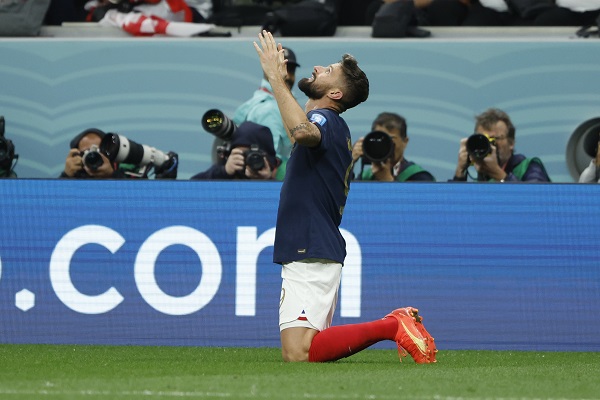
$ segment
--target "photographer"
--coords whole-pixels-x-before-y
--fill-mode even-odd
[[[578,183],[600,183],[600,135],[597,134],[595,135],[598,139],[593,150],[595,151],[595,157],[591,160],[589,165],[582,172],[579,178]]]
[[[96,152],[99,148],[101,141],[105,135],[104,131],[94,128],[90,128],[83,131],[75,137],[70,143],[70,150],[66,159],[64,171],[61,173],[60,178],[80,178],[84,179],[89,178],[119,178],[123,177],[121,172],[118,168],[118,164],[112,162],[103,154],[98,151],[97,154],[93,154],[94,161],[91,165],[84,163],[84,155],[86,156],[92,152]]]
[[[273,143],[273,138],[269,128],[252,122],[246,121],[239,125],[235,131],[227,147],[219,149],[220,160],[204,172],[197,174],[189,179],[196,180],[223,179],[253,179],[266,180],[273,179],[275,175],[280,162],[276,155]]]
[[[77,135],[70,143],[71,149],[66,159],[64,171],[60,174],[60,178],[106,179],[137,178],[147,179],[152,172],[155,179],[176,179],[178,167],[178,155],[172,151],[165,153],[151,146],[140,144],[126,138],[125,136],[113,133],[107,133],[95,128],[89,128]]]
[[[476,116],[475,133],[468,138],[461,139],[455,176],[450,181],[467,181],[469,168],[472,164],[477,172],[476,182],[547,182],[551,181],[541,160],[537,157],[528,158],[521,154],[514,154],[515,140],[515,134],[516,130],[508,115],[502,110],[491,108]],[[484,138],[483,144],[487,144],[487,151],[482,152],[479,148],[467,145],[475,142],[470,139]]]
[[[271,85],[266,78],[263,72],[263,77],[261,81],[260,86],[254,93],[252,97],[239,106],[235,111],[233,121],[238,125],[245,121],[249,121],[266,126],[270,129],[273,135],[273,141],[277,156],[282,162],[276,177],[277,180],[283,180],[287,163],[290,156],[293,144],[291,139],[283,124],[279,108],[275,99]],[[296,68],[300,66],[297,61],[295,53],[290,48],[284,48],[284,57],[288,60],[286,66],[287,74],[285,80],[286,85],[292,90],[295,83]]]
[[[18,160],[18,154],[15,154],[15,146],[12,140],[5,138],[5,121],[4,116],[0,116],[0,178],[17,178],[17,174],[13,171],[16,165],[16,160]]]
[[[409,141],[407,134],[407,127],[406,120],[401,116],[394,113],[384,112],[379,114],[372,124],[371,133],[365,137],[362,137],[354,144],[352,151],[352,155],[354,162],[361,160],[361,170],[357,180],[397,182],[418,181],[435,181],[433,175],[418,165],[404,158],[404,153]],[[380,135],[387,134],[391,140],[389,144],[389,149],[383,149],[387,142],[378,144],[378,150],[388,154],[381,159],[373,160],[369,159],[369,143],[365,144],[365,138],[369,141],[369,137],[376,132],[381,132]]]

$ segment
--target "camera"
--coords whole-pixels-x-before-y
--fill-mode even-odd
[[[484,159],[486,156],[492,152],[492,145],[495,145],[497,139],[492,138],[487,135],[478,133],[475,133],[467,139],[466,146],[467,151],[470,156],[475,159],[480,160]]]
[[[0,168],[1,168],[8,172],[13,169],[13,160],[19,157],[15,152],[15,147],[12,141],[6,138],[5,137],[5,120],[3,116],[0,116]]]
[[[265,166],[265,158],[267,155],[265,151],[261,150],[257,144],[252,144],[249,149],[245,150],[243,153],[245,165],[246,165],[251,169],[256,172],[261,171]],[[229,142],[227,142],[222,145],[216,148],[218,157],[222,164],[226,162],[231,152],[231,146]]]
[[[221,139],[226,140],[231,140],[234,133],[237,128],[234,122],[221,111],[217,109],[210,109],[203,115],[202,120],[202,125],[204,129],[208,132]]]
[[[100,144],[100,152],[106,155],[111,162],[130,164],[141,167],[139,172],[135,176],[139,177],[146,176],[150,168],[154,167],[156,178],[168,179],[172,179],[176,178],[178,165],[178,155],[173,152],[165,153],[153,147],[146,145],[137,143],[121,135],[113,133],[107,133],[102,140]]]
[[[160,167],[171,158],[163,152],[153,147],[135,142],[122,135],[111,133],[107,133],[102,140],[100,144],[100,151],[104,154],[113,162],[131,164],[139,166],[144,166],[150,164]]]
[[[254,144],[250,148],[244,151],[245,164],[251,169],[256,172],[262,170],[265,166],[265,158],[267,154],[262,150],[260,149],[258,145]]]
[[[96,145],[92,145],[90,148],[80,153],[84,165],[92,171],[96,171],[103,165],[104,161],[101,154],[99,147]]]
[[[598,125],[592,127],[586,132],[587,136],[586,135],[583,141],[583,147],[586,154],[593,158],[596,158],[598,151],[598,145],[600,141],[600,124],[596,124]]]
[[[216,146],[216,156],[220,163],[224,165],[231,152],[231,143],[227,141],[220,145]]]
[[[154,166],[155,178],[160,179],[175,179],[177,175],[178,161],[178,157],[177,153],[171,152],[165,153],[153,147],[143,144],[139,144],[122,135],[114,133],[107,133],[101,141],[99,151],[106,156],[112,162],[130,164],[140,167],[137,173],[129,173],[129,175],[137,177],[146,177],[150,169]]]
[[[394,146],[392,138],[386,133],[382,131],[372,131],[365,136],[363,140],[363,154],[370,162],[384,162],[392,156],[394,151]]]

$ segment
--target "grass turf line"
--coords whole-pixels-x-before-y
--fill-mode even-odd
[[[395,350],[367,350],[338,362],[320,364],[306,363],[290,364],[282,363],[279,348],[222,348],[58,345],[5,345],[0,345],[0,399],[38,399],[42,398],[71,399],[150,399],[155,398],[218,399],[391,399],[404,398],[441,400],[474,399],[600,399],[600,353],[588,352],[457,351],[439,351],[437,365],[417,365],[408,357],[400,364]]]

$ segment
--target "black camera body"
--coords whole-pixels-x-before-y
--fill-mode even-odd
[[[90,148],[80,153],[82,160],[83,164],[92,171],[96,171],[104,164],[104,160],[102,157],[99,147],[96,145],[92,145]]]
[[[3,116],[0,116],[0,168],[6,171],[8,176],[13,168],[13,161],[19,156],[15,152],[15,146],[13,142],[5,137],[5,120]]]
[[[265,162],[266,152],[260,149],[258,145],[254,144],[250,148],[244,151],[245,164],[252,170],[256,172],[262,170],[265,166]]]
[[[467,151],[470,156],[475,159],[480,160],[484,159],[488,155],[492,152],[492,145],[496,145],[496,139],[489,136],[485,134],[475,133],[467,139],[466,146]]]
[[[392,138],[385,132],[376,130],[369,133],[364,137],[362,147],[363,145],[363,155],[369,162],[383,162],[393,156],[394,152],[394,144]]]
[[[254,171],[257,172],[261,170],[265,167],[265,158],[268,154],[263,150],[256,144],[252,144],[250,148],[244,151],[243,153],[245,165]],[[222,164],[225,164],[228,158],[231,153],[231,146],[230,142],[225,142],[224,144],[216,148],[218,157]]]
[[[231,152],[231,142],[227,141],[226,141],[221,144],[222,145],[216,146],[216,151],[217,159],[218,159],[220,163],[224,165]]]

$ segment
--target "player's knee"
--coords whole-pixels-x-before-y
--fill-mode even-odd
[[[308,362],[308,352],[298,348],[282,348],[282,357],[285,362]]]

